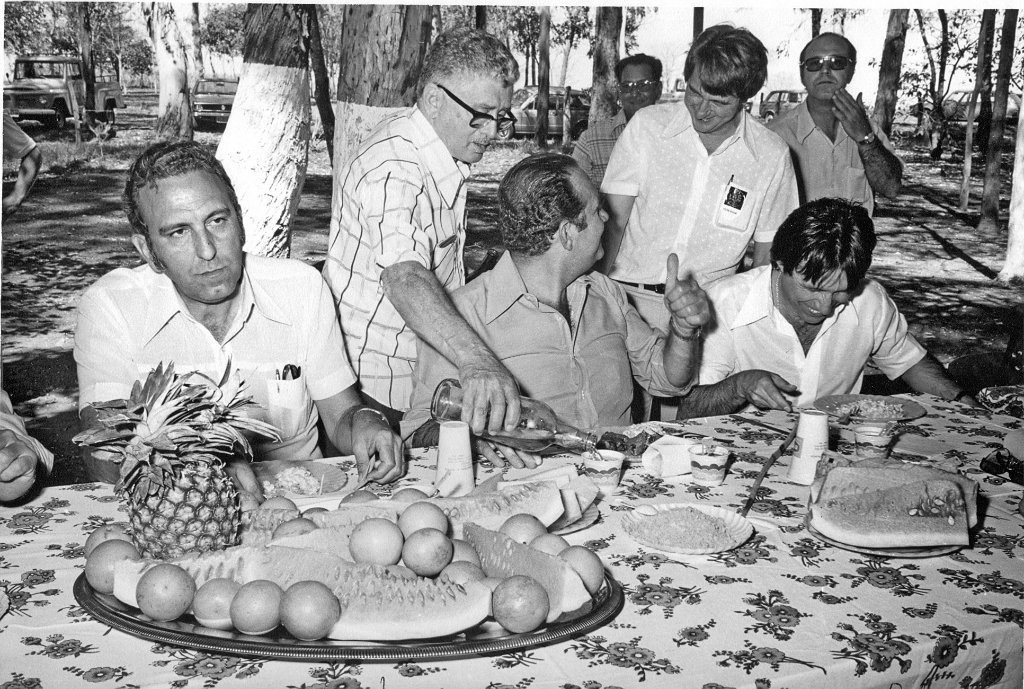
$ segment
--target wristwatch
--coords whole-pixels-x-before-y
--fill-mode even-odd
[[[877,139],[877,135],[872,131],[857,142],[859,146],[860,145],[865,145],[874,143]]]

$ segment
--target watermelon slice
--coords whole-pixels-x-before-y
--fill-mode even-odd
[[[500,533],[469,523],[464,526],[465,536],[480,556],[482,568],[488,577],[505,578],[515,575],[525,575],[531,577],[543,586],[548,594],[550,607],[546,622],[550,623],[564,619],[573,619],[589,611],[593,602],[582,580],[567,562],[559,558],[521,544]]]

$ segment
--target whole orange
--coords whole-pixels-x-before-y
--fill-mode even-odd
[[[527,545],[537,537],[547,533],[547,528],[536,516],[526,513],[521,513],[508,518],[499,528],[499,532],[524,545]]]
[[[132,542],[132,537],[126,533],[126,524],[122,523],[113,523],[101,526],[95,529],[86,540],[84,547],[84,554],[87,559],[89,557],[93,549],[101,543],[108,540],[123,540],[128,542]]]
[[[589,593],[593,596],[599,590],[604,579],[605,572],[599,556],[585,546],[575,545],[567,548],[558,553],[559,557],[568,563],[580,576]]]
[[[495,587],[492,596],[492,614],[497,622],[508,631],[515,633],[523,633],[533,631],[543,624],[550,609],[549,597],[543,586],[529,576],[515,575],[505,579]]]
[[[147,570],[140,579],[136,587],[136,597],[140,611],[155,621],[168,621],[176,619],[185,613],[192,604],[196,591],[195,582],[190,574],[180,567],[170,563],[161,563]]]
[[[192,603],[192,614],[201,625],[208,628],[226,630],[232,628],[230,613],[231,602],[241,585],[232,579],[224,578],[214,578],[207,581],[197,590]]]
[[[85,569],[85,575],[88,582],[97,592],[108,594],[113,593],[114,583],[114,565],[121,560],[138,560],[141,556],[139,552],[131,542],[118,539],[111,539],[101,542],[95,546],[87,558]]]
[[[403,511],[398,520],[398,525],[402,531],[403,535],[407,538],[414,532],[424,528],[433,528],[447,534],[449,527],[449,520],[443,511],[433,503],[426,501],[418,501],[411,504]]]
[[[236,593],[230,605],[230,617],[235,628],[243,633],[256,635],[268,633],[277,627],[280,622],[280,603],[284,593],[279,584],[266,580],[255,580],[242,585]]]
[[[405,541],[402,551],[402,560],[404,565],[420,576],[433,577],[438,574],[451,562],[454,548],[450,539],[443,533],[437,529],[431,528],[423,528],[412,533]]]
[[[401,530],[395,523],[383,518],[370,518],[359,523],[353,531],[349,540],[349,551],[354,562],[362,564],[391,565],[397,564],[402,556],[404,539]]]
[[[340,603],[329,587],[320,582],[308,580],[294,583],[285,592],[280,605],[281,622],[292,635],[301,640],[311,641],[322,638],[328,634],[340,617],[341,613]]]

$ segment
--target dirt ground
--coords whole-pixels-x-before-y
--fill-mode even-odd
[[[139,261],[129,240],[129,228],[119,205],[124,174],[133,154],[148,142],[154,121],[151,96],[131,98],[128,109],[119,113],[117,137],[100,147],[94,142],[86,144],[87,155],[74,155],[74,132],[53,133],[27,123],[24,129],[41,143],[45,164],[29,200],[3,228],[3,266],[0,335],[2,339],[3,386],[15,402],[17,412],[28,418],[30,431],[56,453],[56,471],[46,482],[55,484],[85,481],[71,438],[77,431],[77,381],[72,353],[76,306],[83,291],[100,276],[116,267],[137,265]],[[905,167],[903,194],[894,201],[879,199],[875,217],[879,240],[872,271],[888,288],[923,344],[946,363],[967,352],[1004,350],[1011,311],[1024,302],[1021,289],[996,282],[1006,249],[1005,214],[1009,198],[1013,140],[1008,137],[1002,190],[1004,226],[999,236],[979,236],[973,226],[977,223],[976,198],[969,214],[956,211],[961,161],[948,155],[940,162],[930,160],[925,149],[909,141],[898,144]],[[532,144],[514,143],[494,146],[474,169],[469,192],[469,267],[501,248],[495,227],[495,189],[506,169],[532,149]],[[314,144],[309,170],[293,232],[292,257],[312,263],[323,260],[329,228],[332,177],[323,141]],[[201,132],[196,139],[213,144],[220,138],[218,132]],[[14,169],[5,162],[4,191],[10,189]],[[980,193],[981,177],[972,180],[975,194]],[[976,155],[973,170],[983,169]]]

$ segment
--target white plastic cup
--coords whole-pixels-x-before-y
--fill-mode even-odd
[[[828,414],[817,410],[802,410],[799,417],[793,455],[790,465],[788,479],[792,482],[804,485],[811,485],[815,477],[817,465],[819,461],[828,447],[829,429]]]
[[[468,423],[461,421],[446,421],[439,424],[439,436],[435,488],[442,497],[458,497],[470,494],[475,486],[475,479],[469,429]]]
[[[622,452],[605,449],[584,453],[582,457],[584,465],[584,473],[595,483],[599,490],[599,494],[602,498],[606,498],[614,492],[619,485],[625,456]]]
[[[688,451],[690,455],[692,480],[696,484],[707,486],[718,486],[724,482],[729,456],[728,450],[721,446],[706,446],[702,444],[696,444],[689,447]]]

